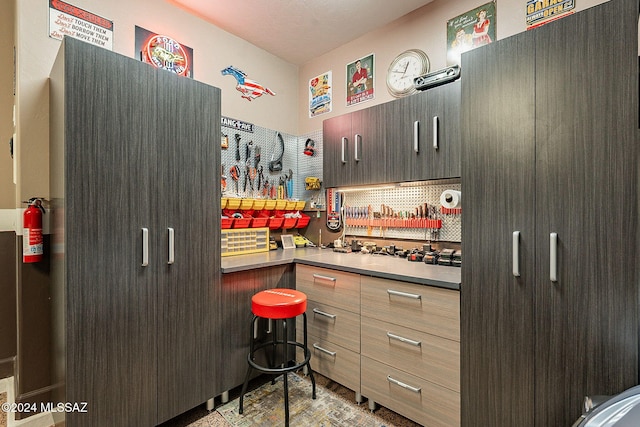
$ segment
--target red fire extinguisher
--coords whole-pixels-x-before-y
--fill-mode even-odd
[[[32,198],[27,202],[28,206],[23,215],[23,263],[30,263],[42,261],[43,257],[43,244],[42,221],[42,215],[45,211],[40,198]]]

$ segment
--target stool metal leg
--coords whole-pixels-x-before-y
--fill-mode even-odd
[[[251,373],[252,373],[252,364],[248,363],[247,371],[246,374],[239,400],[239,414],[243,414],[243,403],[244,395],[246,394]],[[254,316],[252,322],[250,330],[250,349],[249,353],[247,357],[249,362],[250,362],[253,356],[254,350],[254,330],[256,322],[258,318],[257,316]]]
[[[288,387],[288,372],[284,372],[283,375],[284,395],[285,413],[285,427],[289,427],[289,410]],[[284,344],[283,359],[283,363],[282,367],[285,368],[288,366],[288,346],[287,319],[282,320],[283,325],[282,329],[283,331],[283,340]]]
[[[307,318],[306,313],[302,313],[303,319],[303,341],[305,352],[305,358],[308,352],[310,357],[310,349],[308,348],[307,335]],[[309,361],[306,365],[308,369],[309,376],[311,380],[312,384],[312,399],[316,399],[316,384],[312,369]]]

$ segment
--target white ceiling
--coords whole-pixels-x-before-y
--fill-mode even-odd
[[[241,38],[291,63],[299,65],[385,25],[432,1],[433,0],[167,0],[224,30]]]

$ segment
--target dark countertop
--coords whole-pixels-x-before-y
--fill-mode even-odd
[[[388,279],[459,290],[461,279],[461,268],[455,267],[432,265],[428,265],[422,262],[410,262],[405,259],[392,256],[355,253],[336,253],[329,249],[307,248],[281,250],[280,249],[263,253],[222,257],[222,273],[229,273],[273,266],[292,263],[297,263]]]

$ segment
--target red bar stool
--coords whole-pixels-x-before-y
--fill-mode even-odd
[[[252,313],[254,314],[251,327],[250,346],[250,351],[247,358],[248,362],[248,368],[239,401],[239,414],[243,414],[243,401],[252,371],[255,370],[275,376],[283,374],[285,412],[285,427],[289,427],[288,383],[287,376],[288,372],[292,372],[306,366],[312,383],[312,399],[316,399],[316,384],[310,364],[311,352],[307,346],[307,319],[306,314],[307,298],[304,293],[292,289],[276,288],[259,292],[252,297]],[[274,321],[274,327],[272,331],[272,341],[255,345],[253,334],[258,318],[265,318]],[[288,340],[287,321],[292,319],[295,326],[295,317],[303,315],[303,343]],[[268,368],[255,362],[255,351],[271,345],[273,362]],[[283,347],[283,361],[279,368],[274,365],[278,346]],[[299,362],[295,361],[296,346],[304,350],[304,359]],[[282,324],[282,339],[278,337],[277,323]],[[293,364],[289,363],[290,347],[293,351]]]

